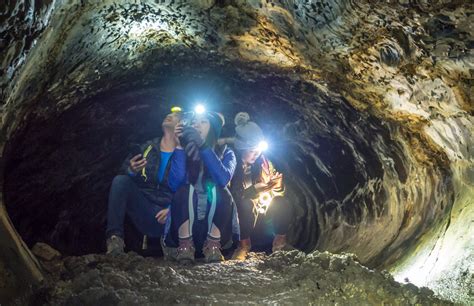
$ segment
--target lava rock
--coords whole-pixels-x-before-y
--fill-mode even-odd
[[[61,257],[61,253],[53,248],[47,244],[46,243],[38,242],[33,246],[32,251],[34,255],[43,260],[50,261],[55,259],[59,259]]]

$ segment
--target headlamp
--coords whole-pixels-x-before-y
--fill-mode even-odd
[[[194,110],[196,114],[200,115],[201,114],[205,113],[206,109],[205,108],[202,104],[198,104],[195,108]]]
[[[173,106],[171,109],[171,113],[175,113],[182,112],[182,108],[178,106]]]
[[[266,151],[268,148],[268,143],[266,141],[263,141],[259,142],[259,143],[257,147],[258,150],[264,152],[262,151]]]

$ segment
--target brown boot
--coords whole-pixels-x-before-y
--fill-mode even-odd
[[[185,265],[191,264],[194,263],[195,259],[195,250],[194,243],[192,239],[192,237],[184,239],[179,239],[179,245],[177,249],[177,254],[176,259],[180,264]]]
[[[203,248],[204,259],[206,263],[212,263],[224,261],[224,257],[223,256],[220,249],[221,249],[220,241],[219,240],[208,237],[205,242]]]
[[[287,250],[291,250],[293,249],[287,242],[286,235],[275,235],[272,246],[272,252],[283,251]]]
[[[246,238],[248,239],[241,240],[238,247],[234,252],[232,258],[232,260],[237,260],[241,261],[245,260],[248,254],[249,251],[250,253],[251,246],[251,242],[250,238]]]

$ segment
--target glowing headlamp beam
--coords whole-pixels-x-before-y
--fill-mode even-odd
[[[198,104],[195,108],[194,110],[196,114],[201,114],[205,113],[206,109],[205,108],[202,104]]]
[[[259,151],[266,151],[268,148],[268,143],[265,141],[261,141],[258,145],[258,147],[257,147]]]

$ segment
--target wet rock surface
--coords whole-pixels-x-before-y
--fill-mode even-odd
[[[53,287],[42,291],[43,303],[50,305],[145,305],[168,304],[289,304],[299,305],[306,304],[372,305],[391,304],[400,305],[417,304],[421,305],[450,304],[435,297],[432,291],[426,288],[420,289],[410,284],[401,284],[394,281],[390,274],[377,272],[360,265],[353,255],[314,252],[307,255],[297,251],[279,252],[269,256],[253,252],[249,259],[243,262],[230,261],[216,264],[199,264],[184,267],[177,264],[150,257],[145,258],[133,253],[128,253],[115,258],[104,255],[93,254],[84,256],[64,258],[62,270],[50,275]]]

